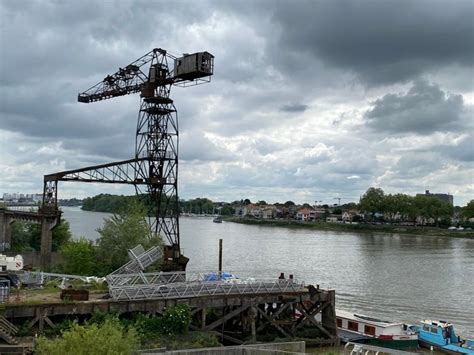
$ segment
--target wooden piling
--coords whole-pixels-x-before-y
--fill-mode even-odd
[[[222,273],[222,255],[223,257],[222,251],[223,243],[223,239],[219,239],[219,263],[218,267],[219,275],[223,274]]]

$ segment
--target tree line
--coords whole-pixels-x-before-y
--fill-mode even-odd
[[[153,201],[150,200],[149,195],[141,195],[137,196],[133,195],[122,195],[100,194],[95,196],[83,199],[82,209],[88,211],[105,212],[114,213],[125,208],[130,204],[139,201],[144,205],[147,211],[148,215],[153,215],[156,207]],[[232,204],[219,202],[214,202],[206,198],[197,198],[189,200],[179,200],[179,207],[180,213],[201,214],[212,214],[231,215],[235,212]]]
[[[437,225],[449,225],[455,211],[458,212],[460,218],[467,220],[474,217],[474,200],[471,200],[464,208],[456,207],[456,208],[434,196],[426,195],[422,195],[412,196],[404,194],[385,194],[381,188],[370,187],[361,198],[358,206],[360,210],[368,214],[371,219],[383,218],[385,220],[390,222],[401,221],[409,221],[415,224],[426,224],[431,222]]]

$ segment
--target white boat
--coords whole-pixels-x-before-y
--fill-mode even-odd
[[[341,310],[336,310],[336,322],[338,330],[338,336],[345,342],[358,342],[367,344],[395,349],[416,349],[418,346],[418,337],[416,333],[409,329],[406,324],[399,322],[390,322]]]

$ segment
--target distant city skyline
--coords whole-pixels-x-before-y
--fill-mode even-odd
[[[120,0],[58,3],[47,1],[0,1],[0,19],[2,26],[0,37],[0,191],[34,193],[42,191],[45,174],[133,157],[139,96],[133,95],[93,104],[77,104],[77,94],[155,47],[164,48],[178,55],[206,50],[215,55],[215,69],[211,84],[185,90],[175,87],[170,92],[178,111],[180,133],[179,198],[205,197],[225,202],[247,197],[252,200],[309,202],[316,201],[335,202],[338,197],[356,200],[371,186],[380,187],[387,193],[405,193],[413,196],[426,190],[454,195],[454,205],[466,205],[474,196],[474,20],[474,2],[466,0],[451,2],[435,0],[359,1],[311,1],[283,2],[260,0],[239,2],[203,0],[198,3],[182,1],[168,3]],[[102,193],[134,195],[132,186],[111,186],[66,182],[59,184],[59,198],[86,197]]]

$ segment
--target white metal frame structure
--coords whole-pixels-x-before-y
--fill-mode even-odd
[[[305,290],[304,284],[293,280],[253,280],[249,281],[232,282],[220,281],[194,281],[178,282],[162,284],[142,284],[114,286],[109,286],[109,290],[111,297],[115,300],[148,300],[182,298],[189,298],[209,296],[221,296],[232,295],[257,294],[287,293],[300,292]]]

